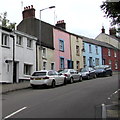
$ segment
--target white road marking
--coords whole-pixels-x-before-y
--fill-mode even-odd
[[[14,112],[11,114],[5,117],[4,119],[10,118],[12,116],[18,113],[27,108],[28,107],[24,107],[20,109],[15,112]]]

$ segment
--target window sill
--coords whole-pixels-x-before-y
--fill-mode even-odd
[[[33,50],[33,48],[27,47],[27,49],[32,50]]]
[[[30,78],[31,75],[26,75],[24,74],[25,79],[26,78]]]
[[[76,56],[80,56],[80,54],[76,54]]]
[[[23,48],[23,46],[18,44],[16,44],[16,46]]]
[[[8,46],[2,45],[2,47],[10,49],[10,47]]]
[[[64,50],[60,50],[58,51],[64,52]]]
[[[41,58],[46,60],[48,59],[44,56]]]

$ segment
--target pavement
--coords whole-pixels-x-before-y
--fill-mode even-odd
[[[27,88],[31,87],[30,84],[30,82],[28,81],[23,81],[25,82],[15,83],[11,83],[7,84],[3,83],[5,84],[0,84],[0,94],[3,94],[9,92],[23,89],[27,89]]]
[[[0,84],[0,94],[2,94],[13,91],[17,90],[24,89],[31,87],[30,85],[30,81],[23,81],[19,83],[11,83],[7,84],[9,83]],[[120,76],[120,73],[116,72],[112,73],[115,75],[115,74],[119,74]]]

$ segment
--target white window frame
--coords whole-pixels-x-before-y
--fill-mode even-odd
[[[117,53],[118,52],[114,51],[114,57],[117,57]]]
[[[100,62],[99,58],[95,58],[95,64],[96,66],[100,64]]]
[[[24,75],[31,75],[32,69],[32,65],[28,64],[24,64]]]
[[[27,38],[27,48],[32,48],[32,43],[33,41],[31,39]]]
[[[47,61],[43,61],[43,70],[46,70],[47,68]],[[44,63],[45,63],[45,64],[44,65]]]
[[[83,63],[85,67],[86,65],[86,56],[83,56]]]
[[[92,46],[93,45],[89,44],[89,53],[92,53]]]
[[[112,68],[112,62],[113,61],[109,60],[109,64]]]
[[[79,56],[80,56],[80,48],[77,44],[76,46],[76,55]]]
[[[45,58],[47,57],[47,48],[43,47],[42,50],[42,57]]]
[[[111,56],[111,52],[109,48],[108,51],[108,56]]]
[[[19,35],[17,35],[17,37],[16,44],[22,46],[23,44],[23,37]]]
[[[115,69],[118,69],[118,61],[115,61]]]
[[[55,68],[55,63],[53,61],[51,64],[51,70],[54,70]],[[52,67],[52,65],[53,65],[53,66]]]
[[[96,49],[96,53],[98,56],[98,46],[96,44],[95,49]]]
[[[76,69],[79,70],[80,65],[80,61],[76,61]]]
[[[2,33],[2,46],[10,47],[9,46],[9,35],[5,33]]]

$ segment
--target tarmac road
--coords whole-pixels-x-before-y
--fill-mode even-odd
[[[6,94],[3,94],[2,98],[3,112],[3,118],[94,118],[95,116],[95,107],[96,105],[104,103],[107,98],[114,92],[118,89],[118,75],[113,75],[115,76],[94,79],[88,80],[82,82],[78,82],[64,86],[60,86],[55,88],[45,89],[33,89],[31,88],[18,91],[11,92]]]

